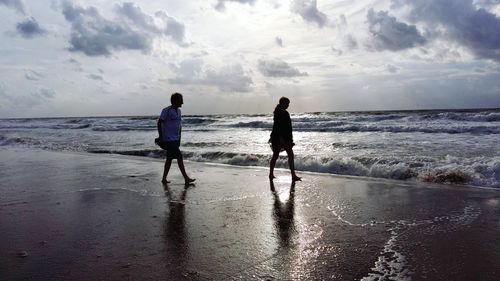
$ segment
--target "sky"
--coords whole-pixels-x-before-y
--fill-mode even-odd
[[[500,108],[500,0],[268,0],[158,0],[138,1],[0,0],[0,118],[35,117],[156,115],[166,106],[172,93],[179,92],[184,95],[183,114],[271,113],[281,95],[291,99],[290,112],[486,108]]]

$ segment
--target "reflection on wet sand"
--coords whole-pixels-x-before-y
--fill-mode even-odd
[[[276,192],[273,181],[270,181],[271,189],[274,199],[274,210],[273,217],[275,221],[275,226],[279,240],[279,248],[286,248],[290,247],[292,238],[295,231],[294,220],[294,205],[295,183],[293,180],[290,187],[289,193],[280,194]]]
[[[188,249],[186,228],[185,221],[185,202],[187,191],[189,186],[185,186],[178,200],[170,187],[165,183],[164,186],[165,194],[168,200],[168,213],[165,221],[164,228],[166,267],[172,269],[171,273],[175,275],[183,274],[186,268],[188,256]]]

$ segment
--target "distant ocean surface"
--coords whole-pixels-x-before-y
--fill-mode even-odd
[[[414,181],[459,184],[500,188],[500,109],[486,110],[350,112],[331,113],[325,112],[292,114],[297,169],[302,171]],[[154,143],[157,116],[138,117],[9,119],[0,119],[0,147],[22,147],[61,151],[116,154],[162,158],[164,154]],[[183,115],[183,131],[181,149],[186,160],[246,166],[267,166],[272,153],[268,141],[273,122],[271,114],[263,115]],[[287,168],[286,155],[283,151],[277,166]]]

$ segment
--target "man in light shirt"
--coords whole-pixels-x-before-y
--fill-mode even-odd
[[[186,184],[194,183],[195,179],[191,179],[187,174],[184,167],[182,154],[179,148],[180,147],[181,131],[181,120],[182,122],[180,106],[182,108],[183,100],[183,96],[179,93],[175,93],[171,95],[171,105],[163,109],[157,122],[157,126],[159,137],[156,141],[159,146],[166,150],[166,160],[164,168],[164,172],[162,178],[162,183],[168,183],[167,178],[168,173],[173,159],[177,159],[178,166],[184,178]]]

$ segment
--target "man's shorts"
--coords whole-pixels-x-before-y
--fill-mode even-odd
[[[180,140],[176,141],[168,141],[164,142],[164,147],[165,145],[166,151],[167,159],[178,159],[182,157],[180,149]]]

